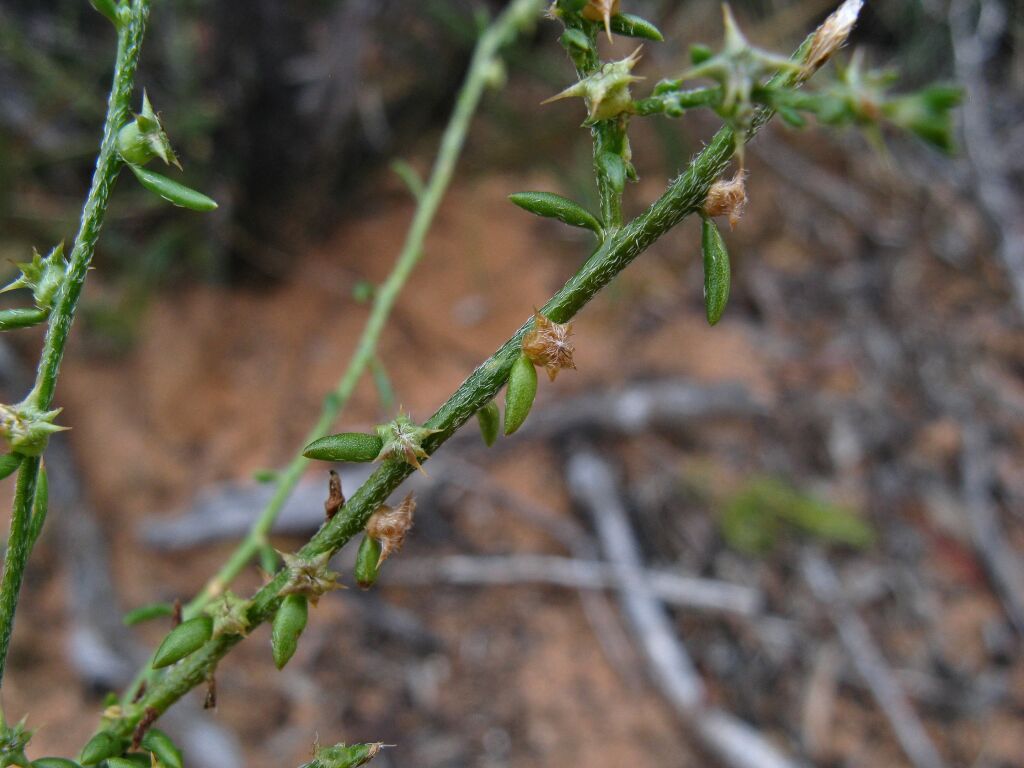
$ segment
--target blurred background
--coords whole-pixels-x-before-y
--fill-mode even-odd
[[[394,743],[373,765],[430,768],[465,766],[1024,766],[1024,451],[1024,204],[1019,188],[1024,162],[1024,13],[1019,3],[991,0],[894,0],[868,4],[852,40],[874,65],[898,67],[905,87],[956,80],[967,90],[955,158],[895,135],[882,155],[856,132],[793,131],[773,123],[748,150],[748,213],[726,237],[733,259],[733,301],[714,330],[704,320],[698,228],[690,221],[662,239],[589,306],[575,323],[578,370],[544,383],[528,427],[487,451],[471,424],[412,482],[420,501],[414,533],[373,590],[335,593],[322,600],[290,665],[274,671],[265,626],[220,664],[216,712],[194,691],[164,721],[193,766],[297,766],[319,740]],[[225,558],[272,490],[252,477],[291,458],[347,361],[366,316],[368,287],[388,274],[414,207],[393,161],[427,172],[480,23],[502,5],[474,0],[318,0],[227,2],[156,2],[138,81],[147,91],[185,165],[185,181],[220,201],[217,213],[200,216],[162,205],[124,177],[115,194],[57,390],[66,432],[47,455],[55,499],[47,531],[29,569],[5,683],[5,708],[38,728],[31,755],[72,753],[89,737],[106,691],[122,687],[167,626],[121,627],[124,610],[192,595]],[[419,266],[382,338],[378,375],[365,380],[338,427],[366,430],[404,406],[420,422],[584,260],[589,237],[510,206],[507,193],[543,188],[592,204],[590,145],[578,103],[537,106],[574,79],[550,21],[507,52],[508,85],[487,95]],[[0,270],[72,237],[92,169],[113,57],[113,32],[84,0],[6,0],[0,8]],[[711,114],[635,121],[631,135],[640,182],[627,188],[627,211],[641,212],[717,127]],[[691,42],[719,43],[722,20],[717,2],[632,0],[627,9],[656,21],[669,43],[644,45],[640,91],[684,69]],[[752,42],[787,53],[835,4],[828,0],[735,0],[738,19]],[[328,473],[319,464],[306,477],[273,540],[283,552],[296,548],[320,523]],[[0,394],[11,403],[26,392],[42,336],[25,330],[0,339]],[[255,565],[238,583],[240,593],[260,586]],[[350,584],[352,546],[335,559]],[[364,476],[344,467],[348,492]]]

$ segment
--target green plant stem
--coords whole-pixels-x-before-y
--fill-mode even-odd
[[[32,545],[30,527],[36,480],[40,459],[36,457],[24,459],[18,472],[2,580],[0,580],[0,682],[2,679],[21,585]]]
[[[732,130],[724,127],[690,166],[647,211],[604,242],[589,260],[540,311],[557,322],[566,322],[647,247],[701,205],[712,182],[726,168],[735,148]],[[423,447],[431,454],[501,390],[519,350],[523,334],[533,325],[530,319],[486,361],[455,392],[425,424],[440,431],[425,440]],[[403,462],[387,461],[358,489],[335,518],[329,522],[299,551],[302,558],[338,550],[364,527],[369,517],[414,469]],[[218,637],[171,669],[122,718],[108,725],[108,731],[123,737],[128,737],[144,710],[151,708],[161,713],[192,688],[202,683],[219,662],[243,637],[234,635]],[[288,576],[284,569],[253,596],[248,616],[252,627],[271,618],[280,601],[279,592]]]
[[[336,388],[326,397],[318,420],[303,442],[303,446],[327,433],[342,411],[366,370],[374,361],[378,342],[397,298],[422,255],[424,241],[451,180],[472,120],[481,99],[500,49],[514,38],[520,29],[533,23],[543,6],[543,0],[516,0],[483,32],[476,45],[469,68],[441,142],[439,151],[427,185],[417,196],[417,207],[402,249],[390,274],[375,292],[371,312],[353,355]],[[284,504],[290,496],[310,461],[302,456],[301,451],[281,473],[273,496],[246,537],[224,565],[186,609],[186,618],[194,614],[229,585],[246,566],[265,541]]]
[[[370,315],[347,367],[333,391],[327,395],[317,420],[302,442],[302,446],[326,434],[337,420],[365,372],[375,359],[377,344],[399,294],[422,256],[424,241],[451,180],[471,123],[501,48],[512,41],[521,28],[533,23],[543,6],[543,0],[516,0],[483,33],[478,41],[451,117],[442,137],[438,154],[428,182],[417,195],[417,207],[403,246],[389,275],[375,292]],[[302,448],[277,477],[274,493],[247,534],[220,569],[185,608],[184,617],[189,618],[197,614],[212,599],[224,591],[267,543],[268,536],[283,507],[311,462],[301,455]],[[125,691],[125,697],[130,697],[141,679],[150,675],[148,665]]]
[[[34,387],[27,400],[41,411],[47,410],[52,402],[59,369],[83,284],[92,259],[113,186],[121,166],[116,145],[117,131],[128,116],[135,76],[151,0],[134,0],[129,17],[119,28],[116,62],[99,155],[67,270],[67,275],[50,316]],[[0,686],[2,681],[20,588],[31,547],[31,513],[40,460],[34,458],[23,461],[19,469],[3,576],[0,582]]]
[[[540,312],[556,322],[567,322],[643,251],[688,215],[699,210],[713,181],[727,168],[737,146],[733,129],[723,126],[680,176],[671,182],[665,193],[642,214],[604,241],[578,271],[544,306]],[[427,453],[431,455],[483,406],[490,402],[505,383],[516,357],[520,354],[522,336],[533,326],[532,318],[471,374],[424,425],[439,431],[422,442]],[[107,732],[127,739],[145,711],[165,712],[179,698],[208,679],[220,660],[244,637],[240,635],[225,635],[213,640],[174,666],[134,704],[127,707],[122,717],[106,724]],[[369,477],[334,518],[325,524],[298,553],[303,559],[338,550],[363,529],[370,516],[414,470],[404,462],[386,461]],[[251,629],[272,618],[282,598],[278,595],[289,576],[284,568],[252,596],[247,615]],[[774,113],[769,109],[760,109],[746,135],[748,141]],[[797,53],[797,61],[808,44],[806,40]]]

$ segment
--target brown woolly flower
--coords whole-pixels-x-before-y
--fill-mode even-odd
[[[611,17],[619,13],[620,5],[620,0],[588,0],[587,4],[583,9],[582,14],[584,18],[593,21],[603,21],[608,38],[612,40],[611,27]]]
[[[745,186],[745,172],[739,170],[730,180],[719,180],[712,184],[702,207],[703,214],[707,217],[728,216],[730,228],[734,227],[741,217],[747,201]]]
[[[413,520],[416,504],[411,491],[397,508],[392,508],[384,504],[370,517],[365,529],[368,536],[378,541],[381,545],[381,551],[378,561],[378,566],[386,560],[390,555],[399,551],[403,545],[407,534],[413,525]]]
[[[800,79],[805,79],[822,67],[846,42],[855,24],[864,0],[847,0],[829,16],[815,32],[804,62],[804,69]]]
[[[563,369],[577,369],[573,360],[574,346],[569,338],[572,334],[572,323],[560,324],[552,321],[535,310],[534,315],[534,327],[523,337],[522,350],[535,365],[544,367],[551,381],[555,380],[559,371]]]
[[[280,597],[294,594],[306,596],[313,605],[317,605],[320,596],[329,591],[346,588],[336,580],[339,574],[328,569],[331,552],[325,552],[308,560],[297,555],[280,552],[288,572],[288,579],[284,587],[277,593]]]

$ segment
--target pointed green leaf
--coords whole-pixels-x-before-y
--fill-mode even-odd
[[[602,225],[596,217],[576,202],[556,194],[544,192],[522,192],[509,195],[509,199],[516,205],[531,213],[540,216],[554,218],[572,226],[590,229],[599,235],[602,231]]]
[[[89,0],[94,9],[110,20],[116,26],[120,26],[117,4],[112,0]]]
[[[531,409],[537,390],[537,374],[533,363],[525,354],[521,354],[513,365],[506,390],[504,435],[511,435],[520,428],[525,421]]]
[[[166,733],[156,728],[150,728],[146,733],[141,742],[141,746],[153,754],[165,768],[183,768],[183,760],[181,752]]]
[[[664,40],[662,33],[653,23],[633,14],[623,13],[612,16],[611,21],[611,31],[620,35],[660,42]]]
[[[706,217],[702,223],[702,246],[704,273],[704,293],[707,319],[709,324],[713,326],[720,320],[728,301],[730,290],[730,269],[729,256],[719,230],[712,219]]]
[[[162,602],[144,605],[129,612],[124,615],[122,621],[125,626],[133,626],[154,619],[173,615],[174,609],[173,604]]]
[[[128,165],[143,187],[175,205],[197,211],[204,212],[215,210],[218,206],[215,201],[203,194],[162,175],[136,165]]]
[[[283,599],[274,617],[271,640],[273,659],[277,668],[282,669],[296,652],[299,639],[308,621],[308,599],[302,595],[292,594]]]
[[[488,447],[492,446],[498,437],[500,429],[500,413],[496,402],[492,400],[486,405],[478,411],[476,415],[481,433],[485,443]]]
[[[47,310],[37,309],[18,309],[8,309],[0,311],[0,332],[29,327],[40,324],[46,321],[48,314]]]
[[[321,438],[312,442],[304,448],[303,454],[306,458],[329,461],[362,462],[371,462],[376,460],[384,446],[384,442],[379,436],[362,433],[340,433]]]
[[[125,741],[107,731],[100,731],[92,737],[83,749],[79,757],[80,762],[86,766],[96,764],[108,758],[120,755],[125,749]]]
[[[19,468],[22,460],[21,456],[17,454],[5,454],[0,457],[0,480],[4,479],[9,476]]]
[[[354,573],[358,586],[363,589],[368,589],[375,583],[379,575],[379,567],[382,548],[379,541],[368,535],[364,535],[358,550]]]
[[[166,636],[154,655],[152,667],[156,669],[168,666],[184,658],[200,648],[212,637],[213,627],[213,619],[208,616],[199,616],[184,622],[174,629]]]

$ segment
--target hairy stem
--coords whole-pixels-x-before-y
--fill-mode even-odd
[[[116,63],[98,159],[72,251],[66,277],[49,320],[34,387],[26,400],[41,411],[47,410],[52,402],[59,369],[83,284],[92,259],[113,186],[121,166],[116,145],[117,131],[127,118],[141,46],[149,13],[150,0],[134,0],[128,18],[119,25]],[[29,522],[40,462],[38,458],[23,460],[19,470],[3,577],[0,583],[0,686],[2,681],[19,592],[32,543]]]
[[[544,5],[543,0],[516,0],[483,33],[476,46],[453,112],[443,135],[439,151],[427,185],[418,197],[417,207],[402,249],[391,272],[376,292],[371,312],[349,364],[334,390],[326,397],[319,418],[303,442],[303,446],[327,433],[346,405],[362,376],[375,359],[376,346],[397,298],[423,253],[423,243],[450,182],[463,147],[471,121],[480,101],[501,47],[510,42],[521,28],[532,23]],[[246,537],[225,564],[187,608],[186,617],[193,614],[230,584],[258,551],[309,462],[300,452],[280,474],[273,496]]]
[[[556,322],[567,322],[620,272],[659,237],[700,206],[712,182],[726,168],[734,150],[733,131],[724,127],[690,166],[648,210],[605,241],[576,274],[540,310]],[[530,319],[474,372],[425,424],[440,431],[424,441],[424,447],[431,455],[501,389],[519,352],[522,337],[532,324]],[[338,550],[364,527],[369,517],[413,470],[405,462],[387,461],[356,491],[336,517],[324,526],[299,552],[305,557]],[[242,636],[233,635],[216,638],[175,666],[120,719],[108,725],[108,731],[127,738],[145,709],[164,712],[172,703],[203,681]],[[284,569],[253,596],[248,615],[252,627],[271,618],[281,600],[278,595],[288,575]]]
[[[603,288],[649,246],[688,215],[700,209],[712,183],[726,169],[736,149],[736,135],[730,127],[723,127],[659,198],[644,213],[608,236],[591,256],[540,311],[553,321],[563,323],[571,319]],[[534,325],[531,317],[504,344],[472,373],[424,425],[438,431],[424,440],[422,446],[430,456],[502,389],[521,347],[522,336]],[[119,718],[107,723],[106,732],[127,739],[145,711],[161,714],[190,690],[206,681],[221,659],[244,637],[240,635],[225,635],[212,640],[174,666]],[[369,517],[414,470],[409,464],[393,460],[384,462],[353,495],[337,515],[323,526],[297,554],[304,558],[337,551],[364,528]],[[284,568],[252,596],[247,615],[251,628],[272,618],[281,600],[279,593],[289,577]],[[766,107],[758,110],[745,137],[748,141],[774,113]],[[811,38],[807,38],[794,57],[800,61]],[[790,79],[793,75],[778,75],[777,82]]]
[[[31,518],[37,474],[40,462],[39,458],[26,458],[22,463],[18,473],[3,574],[0,584],[0,683],[3,675],[21,584],[32,545],[29,522]]]
[[[516,0],[485,30],[478,41],[450,119],[442,137],[440,148],[427,184],[417,195],[417,206],[404,243],[391,272],[377,290],[368,320],[348,365],[334,389],[326,397],[316,422],[304,439],[302,446],[326,434],[339,417],[363,375],[376,359],[376,347],[396,300],[422,255],[424,241],[451,180],[472,120],[480,102],[501,48],[512,41],[520,29],[533,23],[543,7],[543,0]],[[310,463],[301,453],[301,449],[277,477],[274,493],[245,537],[220,569],[185,608],[184,617],[191,618],[226,589],[257,554],[267,546],[267,538],[282,509]],[[133,695],[139,681],[150,673],[144,668],[125,692],[126,700]]]

